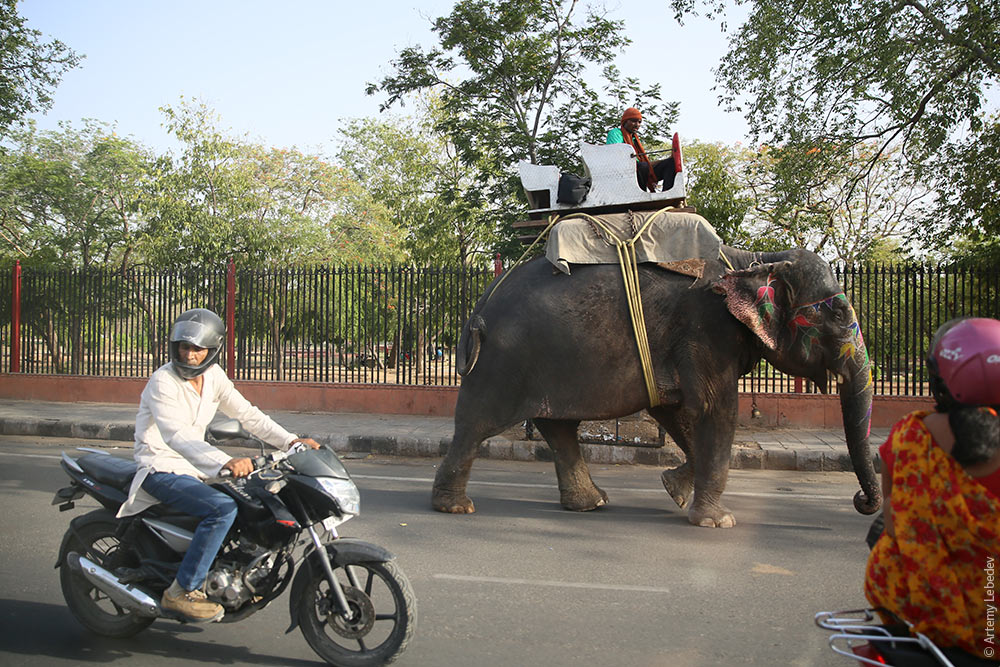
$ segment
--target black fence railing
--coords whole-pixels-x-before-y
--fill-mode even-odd
[[[240,380],[457,385],[454,354],[462,324],[494,273],[446,268],[372,267],[324,267],[303,269],[260,271],[256,270],[128,271],[20,271],[20,313],[15,315],[11,296],[0,302],[0,370],[39,374],[69,374],[122,377],[146,377],[167,360],[167,334],[174,317],[190,307],[207,307],[223,315],[233,312],[233,335],[220,360]],[[12,360],[12,322],[20,319],[19,356]],[[0,294],[13,294],[12,271],[0,273]]]
[[[227,269],[176,271],[20,271],[20,300],[15,304],[16,281],[11,270],[0,271],[0,371],[40,374],[73,374],[116,377],[145,377],[167,360],[166,334],[173,319],[186,308],[203,307],[233,315],[232,334],[221,361],[236,379],[249,380],[420,385],[457,385],[455,356],[461,325],[493,277],[493,271],[468,271],[452,268],[370,267],[322,267],[285,270],[239,270]],[[870,265],[836,268],[836,274],[857,312],[871,358],[877,395],[928,395],[922,357],[938,324],[958,315],[1000,317],[1000,266]],[[809,381],[788,377],[763,363],[740,384],[744,392],[815,392]],[[13,356],[12,320],[19,320],[18,355]]]

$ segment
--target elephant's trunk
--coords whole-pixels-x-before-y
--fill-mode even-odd
[[[880,481],[875,472],[869,446],[870,426],[872,410],[872,400],[874,391],[870,373],[870,367],[866,358],[864,364],[856,368],[854,373],[838,384],[846,440],[853,467],[861,487],[860,491],[854,497],[855,508],[862,514],[873,514],[881,507],[882,497]]]

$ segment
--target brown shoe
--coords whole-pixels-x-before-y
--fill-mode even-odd
[[[223,606],[208,600],[204,592],[197,590],[182,593],[176,596],[171,595],[169,588],[163,595],[161,602],[161,609],[182,615],[188,620],[194,622],[210,622],[220,619],[224,614]]]

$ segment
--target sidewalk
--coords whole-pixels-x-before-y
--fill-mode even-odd
[[[290,431],[312,437],[349,457],[373,454],[425,457],[443,457],[453,433],[452,418],[405,415],[342,413],[311,413],[284,411],[267,411],[271,416]],[[74,403],[6,400],[0,399],[0,435],[31,435],[133,441],[136,406],[105,403]],[[730,466],[734,469],[752,469],[818,471],[853,471],[842,431],[810,429],[753,429],[739,428],[736,433]],[[683,460],[680,450],[669,439],[664,447],[618,443],[581,445],[586,460],[592,463],[674,466]],[[479,447],[479,457],[512,460],[551,460],[551,453],[545,442],[536,434],[532,440],[525,440],[524,428],[515,428],[487,440]],[[888,429],[873,429],[871,437],[872,456],[888,434]]]

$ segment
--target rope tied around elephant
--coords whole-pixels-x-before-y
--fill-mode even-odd
[[[637,254],[635,247],[640,238],[658,218],[669,210],[661,209],[647,219],[639,230],[632,226],[633,236],[627,239],[620,238],[615,231],[597,217],[585,213],[579,212],[563,217],[555,214],[549,215],[549,222],[545,228],[528,247],[521,256],[497,281],[487,298],[488,301],[511,271],[522,263],[541,239],[545,237],[556,223],[563,219],[581,219],[587,221],[596,233],[603,232],[606,236],[606,241],[615,247],[621,273],[638,352],[651,408],[660,404],[659,395],[656,387],[644,316],[639,282]],[[734,270],[732,265],[720,248],[719,256],[729,269]]]

